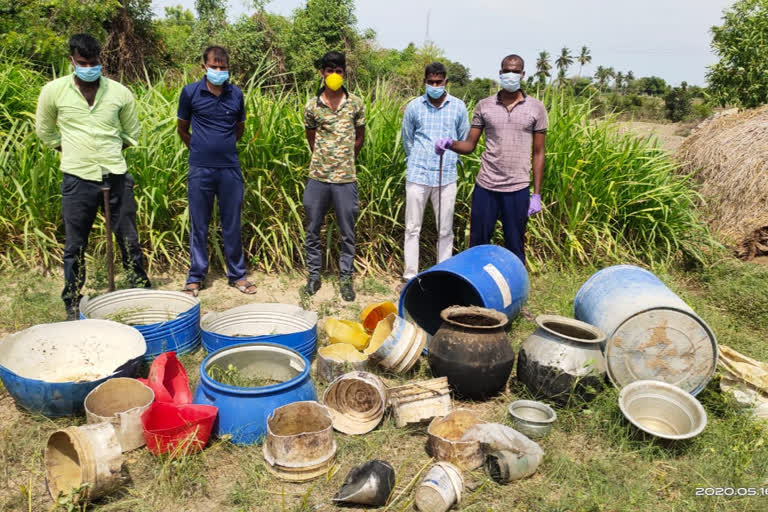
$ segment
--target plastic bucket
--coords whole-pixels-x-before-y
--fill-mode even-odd
[[[217,414],[217,407],[191,404],[181,405],[171,403],[155,402],[141,416],[144,436],[148,449],[155,455],[170,453],[174,456],[184,455],[201,451],[209,439]]]
[[[717,342],[711,329],[688,305],[650,271],[631,265],[620,265],[606,268],[593,275],[579,290],[574,301],[575,318],[600,328],[607,336],[604,350],[608,376],[620,388],[637,380],[657,380],[673,384],[695,395],[703,389],[714,374],[718,358]]]
[[[51,496],[55,502],[60,493],[67,494],[80,489],[80,496],[92,500],[116,491],[122,483],[121,468],[123,460],[121,448],[114,428],[111,423],[106,422],[97,424],[71,427],[53,432],[48,439],[45,450],[45,471],[48,489]]]
[[[433,465],[427,473],[416,491],[414,501],[418,510],[422,512],[446,512],[455,504],[460,503],[463,486],[463,479],[460,470],[452,464],[444,462],[440,462]]]
[[[511,318],[518,314],[529,296],[529,279],[524,265],[513,253],[502,247],[491,245],[479,245],[466,250],[434,266],[411,279],[402,290],[399,301],[399,315],[414,322],[431,336],[435,334],[442,323],[440,314],[443,309],[452,306],[479,306],[499,310]]]
[[[333,427],[340,432],[352,435],[363,434],[371,431],[381,422],[386,406],[386,389],[380,378],[369,372],[355,371],[341,376],[330,383],[323,396],[323,402],[330,410],[333,420]]]
[[[426,346],[427,338],[426,332],[412,323],[394,314],[391,314],[378,323],[372,335],[369,347],[364,351],[372,361],[385,368],[398,373],[406,372],[412,368],[418,360]]]
[[[332,418],[328,408],[313,401],[301,401],[282,406],[274,410],[267,422],[267,434],[263,449],[268,471],[285,480],[292,481],[308,481],[326,473],[335,458],[336,446],[333,436]]]
[[[129,451],[143,446],[145,442],[141,420],[141,414],[154,402],[154,391],[137,380],[128,378],[113,378],[99,385],[86,398],[84,404],[88,423],[92,424],[104,422],[110,422],[114,427],[123,452]]]

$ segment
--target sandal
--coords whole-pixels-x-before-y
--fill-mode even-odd
[[[181,291],[181,292],[185,293],[194,297],[198,297],[200,291],[203,287],[201,282],[190,282],[192,283],[187,283]]]
[[[255,285],[244,279],[236,282],[230,281],[228,285],[237,289],[241,292],[247,295],[251,295],[256,293],[257,289]]]

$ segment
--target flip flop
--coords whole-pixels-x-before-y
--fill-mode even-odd
[[[247,280],[235,281],[237,282],[230,281],[229,286],[233,287],[243,293],[247,295],[251,295],[256,293],[257,289],[255,285],[251,283]],[[252,289],[252,292],[247,290]]]
[[[194,297],[198,297],[199,292],[203,287],[202,282],[190,282],[192,283],[187,283],[181,291],[181,292],[185,293]]]

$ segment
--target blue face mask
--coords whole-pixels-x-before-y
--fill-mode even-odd
[[[501,87],[508,92],[514,92],[520,89],[520,84],[522,75],[517,73],[509,72],[511,73],[506,73],[500,74],[499,78],[500,78]]]
[[[206,76],[210,83],[216,86],[222,85],[229,77],[229,72],[225,70],[215,70],[207,67]]]
[[[88,82],[93,82],[99,79],[101,75],[102,68],[101,64],[96,66],[88,67],[75,66],[75,75],[81,80]]]
[[[433,99],[438,99],[442,97],[445,92],[445,86],[440,86],[438,87],[427,84],[426,87],[426,92],[429,97]]]

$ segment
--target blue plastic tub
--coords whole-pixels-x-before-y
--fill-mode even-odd
[[[273,343],[293,349],[299,352],[310,360],[314,357],[317,341],[317,314],[293,305],[274,303],[257,303],[240,306],[221,312],[210,312],[201,319],[202,341],[204,349],[210,353],[228,346],[245,343]]]
[[[401,293],[399,303],[399,316],[414,322],[431,336],[437,331],[442,323],[440,312],[450,306],[479,306],[501,311],[511,318],[518,314],[527,300],[529,292],[529,281],[526,269],[522,263],[513,253],[502,247],[494,245],[483,245],[470,248],[419,274],[407,283]]]
[[[200,304],[198,299],[180,292],[142,289],[129,289],[109,293],[93,298],[85,297],[80,301],[80,318],[99,318],[115,320],[133,327],[143,334],[147,346],[146,361],[151,361],[160,354],[171,350],[180,355],[195,351],[200,345],[201,340],[200,321]]]
[[[4,338],[0,343],[0,375],[3,385],[19,406],[27,411],[51,417],[80,415],[84,413],[84,401],[88,393],[100,384],[113,377],[134,377],[146,351],[146,346],[140,334],[125,325],[103,320],[86,320],[77,322],[64,322],[38,325]]]
[[[246,343],[225,347],[207,356],[200,365],[200,379],[194,395],[194,403],[217,406],[219,413],[213,432],[216,436],[231,435],[234,444],[251,444],[261,442],[266,433],[266,420],[277,407],[298,401],[317,400],[317,394],[310,373],[310,361],[296,350],[272,343]],[[223,384],[212,379],[208,372],[215,364],[224,370],[230,365],[236,366],[243,375],[260,375],[284,381],[278,384],[255,388],[237,387]]]

